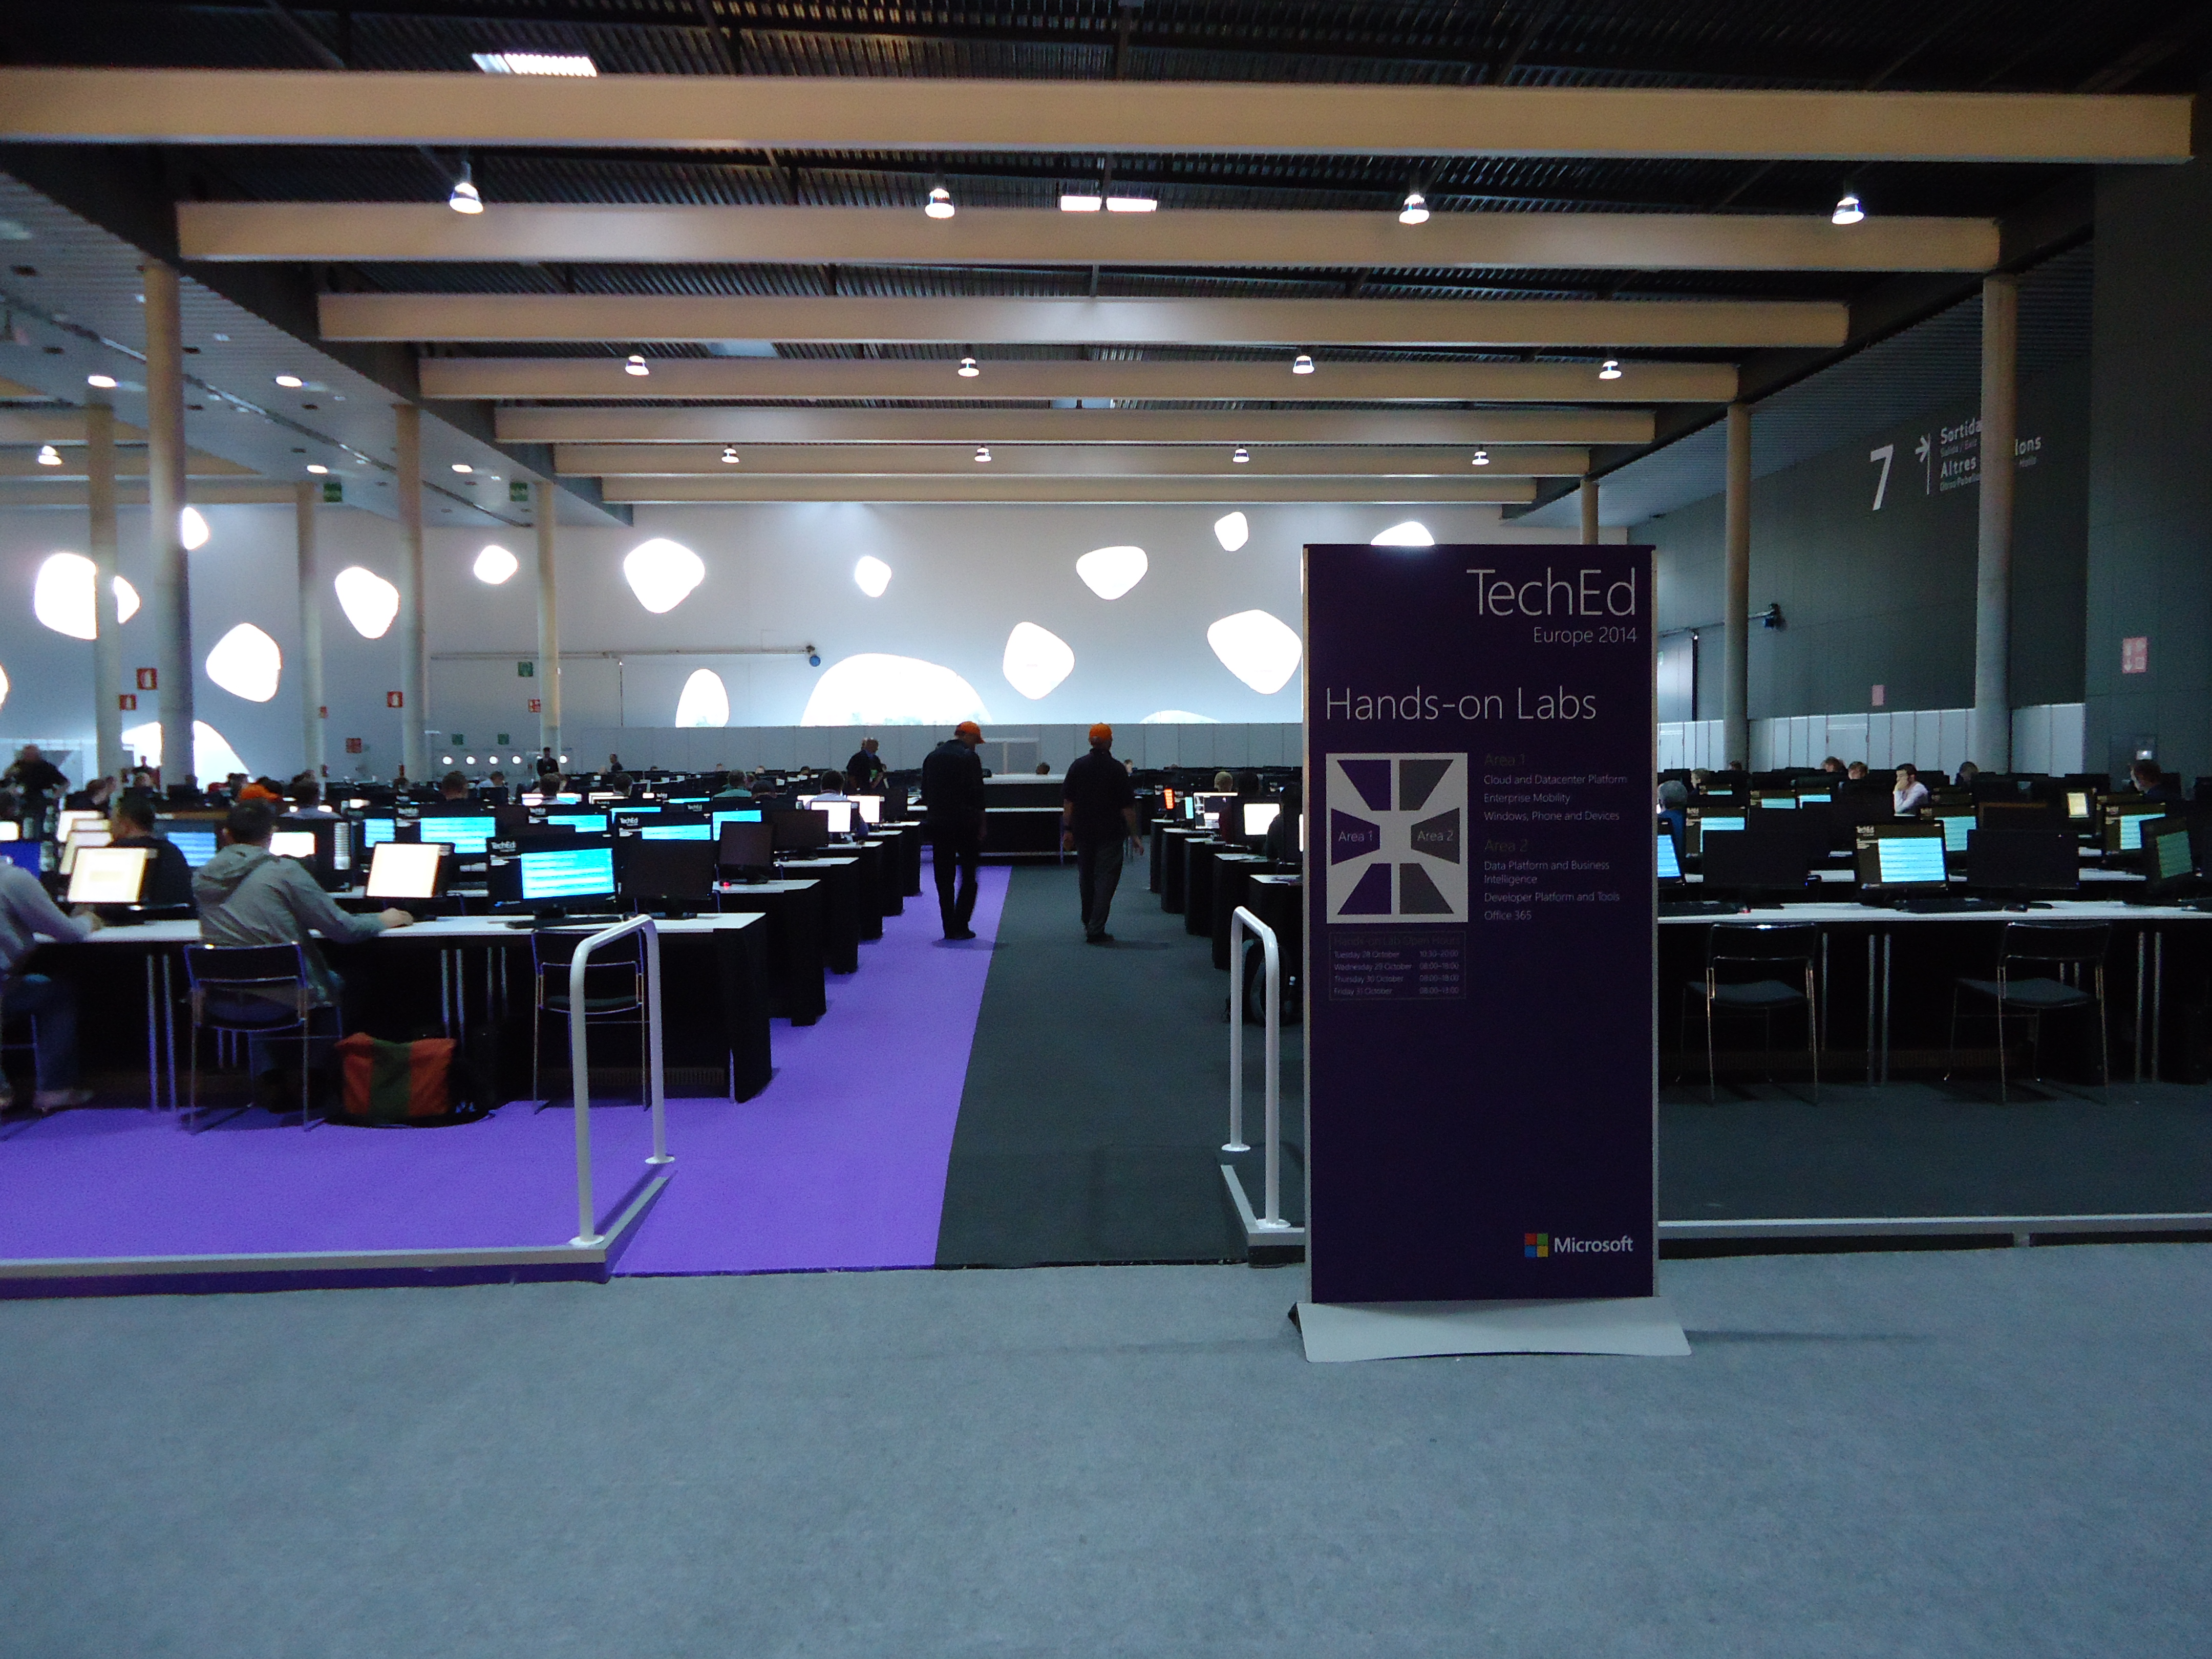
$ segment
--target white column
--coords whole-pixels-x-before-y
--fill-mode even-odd
[[[562,753],[562,685],[556,556],[556,517],[552,483],[542,481],[533,483],[532,503],[536,538],[538,599],[537,694],[540,703],[540,745],[551,748],[556,757]]]
[[[1750,763],[1747,698],[1748,593],[1750,541],[1749,495],[1751,479],[1750,419],[1747,405],[1733,402],[1727,408],[1724,521],[1723,666],[1723,761]]]
[[[2020,279],[2011,275],[1991,275],[1984,279],[1983,329],[1974,696],[1969,757],[1983,770],[2002,773],[2011,769],[2011,714],[2008,669],[2014,505],[2016,478],[2018,300]]]
[[[299,679],[301,704],[303,766],[319,779],[325,775],[325,757],[321,594],[319,571],[317,503],[321,486],[310,480],[295,486],[295,528],[300,645]]]
[[[410,781],[419,783],[427,780],[425,733],[429,715],[425,623],[422,609],[424,558],[420,408],[404,404],[395,409],[397,428],[398,506],[404,544],[399,574],[400,688],[403,695],[402,764]]]
[[[118,537],[112,410],[97,403],[85,410],[89,521],[89,554],[95,568],[94,704],[97,771],[105,775],[121,776],[127,767],[121,740],[122,720],[118,700],[123,672],[119,611],[116,594]]]
[[[147,602],[155,643],[162,746],[162,781],[167,786],[194,773],[194,679],[189,572],[179,519],[186,500],[179,277],[172,267],[149,258],[143,270],[147,348],[149,536],[152,580]]]
[[[1581,541],[1582,544],[1596,544],[1601,541],[1599,511],[1599,485],[1595,479],[1586,477],[1580,481],[1577,492],[1580,512]]]

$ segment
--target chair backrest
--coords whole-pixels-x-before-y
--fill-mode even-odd
[[[1715,924],[1708,932],[1706,956],[1709,966],[1727,963],[1810,962],[1818,957],[1820,930],[1817,925],[1803,923],[1737,923]]]
[[[2043,922],[2008,922],[2003,931],[1999,953],[2001,965],[2017,961],[2033,963],[2103,963],[2108,956],[2112,927],[2107,922],[2046,923]]]
[[[538,928],[530,933],[533,968],[541,974],[550,968],[565,972],[570,964],[577,942],[601,930],[596,927]],[[645,962],[642,931],[625,936],[595,952],[589,960],[588,968],[593,971],[606,967],[630,968],[641,971]]]
[[[302,945],[295,943],[248,946],[187,945],[185,957],[195,1025],[259,1032],[307,1020],[311,998]]]
[[[209,987],[264,987],[292,981],[305,982],[307,976],[302,947],[295,942],[248,946],[188,945],[184,952],[189,984],[197,988]]]

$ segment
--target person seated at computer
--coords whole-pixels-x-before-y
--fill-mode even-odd
[[[70,981],[21,970],[41,937],[64,942],[81,941],[100,926],[96,915],[69,916],[55,905],[36,878],[11,861],[0,860],[0,1018],[29,1017],[33,1022],[36,1078],[33,1106],[41,1115],[87,1103],[91,1091],[79,1087],[76,991]]]
[[[1675,842],[1678,857],[1684,844],[1686,833],[1686,810],[1690,803],[1688,787],[1678,780],[1670,780],[1659,785],[1657,817],[1667,824]]]
[[[1870,775],[1867,763],[1861,761],[1852,761],[1845,769],[1846,781],[1865,781],[1869,780]]]
[[[1895,785],[1892,794],[1894,814],[1900,817],[1913,816],[1931,797],[1927,787],[1919,781],[1917,768],[1912,763],[1899,764],[1895,769]]]
[[[299,816],[335,816],[333,811],[323,802],[320,782],[312,778],[302,776],[291,786],[292,812]]]
[[[1981,770],[1975,763],[1967,762],[1961,764],[1956,775],[1956,787],[1962,789],[1971,789]]]
[[[403,908],[387,908],[374,915],[354,915],[339,909],[302,860],[272,855],[268,845],[275,823],[274,813],[258,803],[233,807],[223,825],[223,846],[196,872],[191,893],[200,912],[199,930],[203,941],[218,946],[301,944],[313,999],[318,1007],[337,1007],[343,990],[343,981],[330,969],[311,936],[354,942],[410,924],[413,916]]]
[[[1299,821],[1302,810],[1302,791],[1295,782],[1286,787],[1281,798],[1281,808],[1267,830],[1263,842],[1262,853],[1272,863],[1297,866],[1303,859],[1299,842]]]
[[[70,811],[91,811],[106,814],[116,793],[116,779],[103,775],[90,781],[85,789],[70,792],[64,800],[64,809]]]
[[[1821,763],[1820,769],[1824,774],[1840,775],[1845,771],[1844,764],[1839,757],[1832,755],[1825,758]]]
[[[850,799],[846,793],[846,781],[842,774],[835,772],[825,772],[816,775],[810,793],[817,799]]]
[[[2142,758],[2131,763],[2130,772],[2130,780],[2143,800],[2155,802],[2172,802],[2179,799],[2177,793],[2166,786],[2162,769],[2155,760]]]
[[[108,818],[111,846],[148,848],[149,854],[146,880],[140,896],[144,905],[164,908],[189,907],[192,902],[192,871],[181,850],[155,830],[156,815],[152,803],[141,795],[126,795],[117,802]]]

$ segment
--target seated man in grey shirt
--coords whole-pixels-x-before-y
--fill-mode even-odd
[[[0,861],[0,1014],[9,1017],[28,1015],[33,1022],[36,1070],[35,1109],[43,1114],[87,1103],[91,1092],[78,1086],[76,988],[68,981],[21,970],[40,937],[67,942],[82,940],[100,926],[96,916],[70,917],[57,908],[37,878],[11,862]]]

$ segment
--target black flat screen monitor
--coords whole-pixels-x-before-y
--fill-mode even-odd
[[[830,822],[827,812],[805,809],[774,809],[768,813],[767,821],[772,833],[774,848],[778,851],[802,851],[823,848],[830,844]]]
[[[2104,846],[2108,853],[2135,852],[2142,850],[2146,827],[2165,817],[2166,808],[2155,803],[2128,809],[2115,806],[2109,809],[2105,828]]]
[[[1702,873],[1707,888],[1776,893],[1803,890],[1810,866],[1806,843],[1798,836],[1765,834],[1750,830],[1717,831],[1707,828],[1701,838]]]
[[[514,856],[515,885],[521,902],[539,905],[571,905],[611,899],[616,891],[613,850],[607,837],[575,835],[562,838],[562,845],[520,849]]]
[[[2008,895],[2052,896],[2073,896],[2079,889],[2079,850],[2073,831],[2059,827],[2033,830],[1977,830],[1971,837],[1966,863],[1968,885],[1978,891]],[[2187,861],[2186,832],[2180,836],[2185,866]]]
[[[1942,891],[1948,884],[1943,830],[1938,823],[1900,825],[1890,832],[1863,838],[1857,848],[1857,874],[1861,888],[1904,891]]]
[[[2154,885],[2184,880],[2198,873],[2192,833],[2185,822],[2170,819],[2155,822],[2145,833],[2145,874]]]
[[[640,841],[629,847],[619,878],[622,894],[633,898],[706,902],[712,900],[717,848],[702,839]]]
[[[1663,884],[1680,884],[1683,878],[1683,874],[1674,836],[1670,830],[1662,826],[1656,831],[1656,878]]]
[[[723,825],[716,848],[716,860],[722,867],[743,870],[764,870],[773,867],[774,827],[767,823],[734,822]]]
[[[491,813],[425,813],[416,823],[418,840],[450,844],[458,857],[479,858],[486,854],[489,840],[497,829],[496,820]]]

